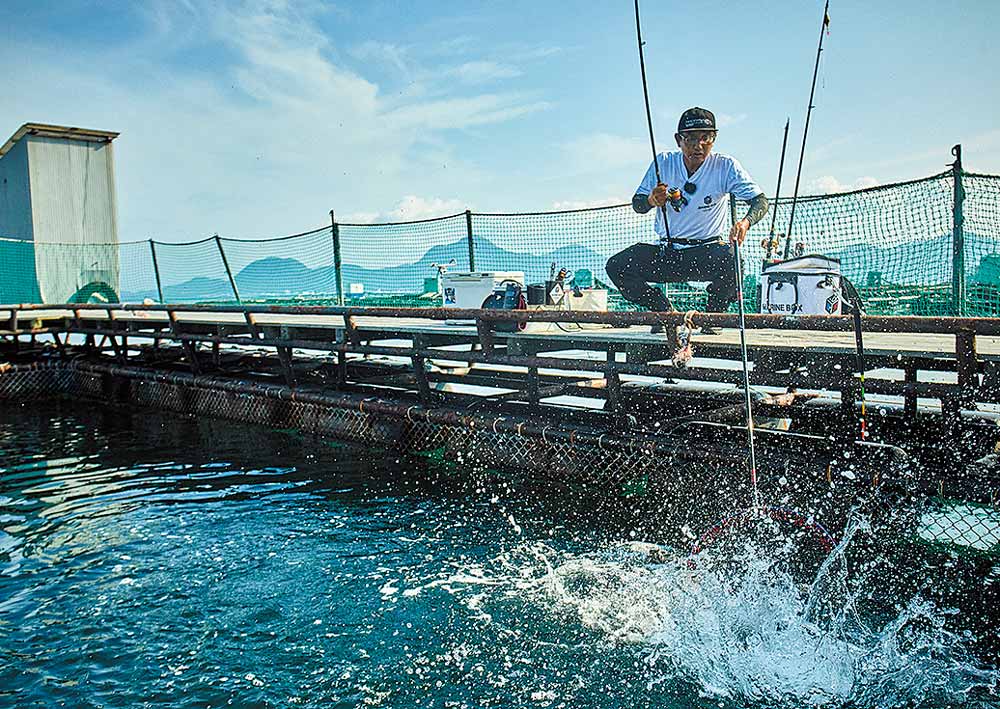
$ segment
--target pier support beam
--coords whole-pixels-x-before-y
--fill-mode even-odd
[[[975,334],[968,332],[958,332],[956,336],[956,362],[959,390],[959,398],[962,406],[975,407],[975,392],[978,387],[978,372]]]

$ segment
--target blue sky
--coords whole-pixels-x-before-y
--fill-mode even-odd
[[[252,238],[293,233],[324,224],[331,208],[341,220],[361,222],[420,218],[470,209],[488,212],[544,210],[627,202],[650,161],[631,2],[347,2],[335,3],[266,1],[58,2],[7,0],[0,38],[0,132],[3,140],[27,121],[121,131],[115,147],[121,239],[189,240],[211,234]],[[884,2],[833,0],[803,173],[803,193],[827,192],[921,177],[945,170],[953,143],[964,143],[966,169],[1000,174],[1000,53],[994,44],[1000,4],[994,0]],[[646,2],[642,7],[647,66],[658,147],[669,147],[679,111],[694,104],[714,109],[722,125],[716,149],[737,156],[770,195],[775,188],[784,118],[793,120],[782,193],[791,191],[822,12],[820,0],[782,0],[765,3],[726,2],[703,5]]]

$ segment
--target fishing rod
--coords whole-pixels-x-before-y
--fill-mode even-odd
[[[644,43],[642,39],[639,10],[639,0],[635,0],[635,14],[638,48],[646,114],[653,159],[653,164],[658,185],[663,184],[659,169],[648,92],[643,49]],[[660,206],[667,241],[670,242],[670,232],[667,217],[666,204]]]
[[[819,39],[819,43],[815,62],[802,142],[789,223],[783,258],[788,260],[792,236],[792,228],[799,189],[805,149],[813,103],[814,93],[822,49],[824,33],[829,25],[829,19],[828,10],[830,0],[826,0]]]
[[[742,266],[740,254],[740,244],[734,241],[733,245],[734,261],[734,269],[736,277],[740,340],[743,375],[745,412],[746,416],[748,446],[750,459],[750,474],[753,493],[753,510],[760,510],[760,498],[757,483],[757,467],[756,463],[754,430],[750,389],[748,356],[746,340],[745,308],[743,292],[743,281]]]
[[[765,266],[770,262],[778,245],[778,242],[775,236],[775,232],[777,213],[777,206],[780,193],[788,137],[790,118],[786,118],[786,123],[784,131],[776,190],[774,198],[774,206],[772,210],[772,221],[769,234],[765,256],[763,264]]]

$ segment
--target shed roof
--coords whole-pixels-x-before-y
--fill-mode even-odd
[[[15,144],[27,135],[74,140],[85,142],[111,142],[120,133],[74,127],[70,127],[37,123],[25,123],[0,147],[0,157],[7,153]]]

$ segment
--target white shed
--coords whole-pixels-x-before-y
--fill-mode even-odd
[[[0,302],[83,302],[96,292],[101,297],[117,300],[119,269],[116,197],[112,143],[119,133],[32,123],[26,123],[0,148]]]

